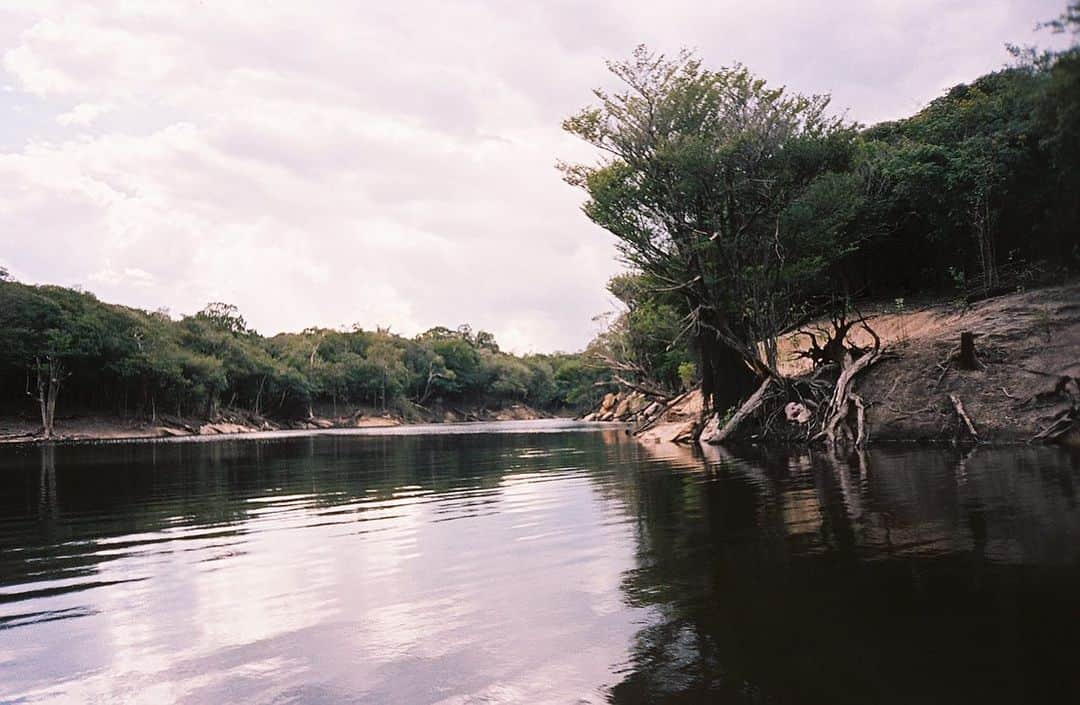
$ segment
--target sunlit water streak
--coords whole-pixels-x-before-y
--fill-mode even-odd
[[[372,433],[274,434],[209,442],[123,443],[0,449],[0,703],[271,703],[928,702],[1028,702],[1059,696],[1079,684],[1072,665],[1080,646],[1047,646],[1074,630],[1080,613],[1080,517],[1074,487],[1080,473],[1077,458],[1052,450],[882,450],[838,460],[821,454],[746,451],[738,455],[637,444],[618,427],[527,422],[383,430]]]

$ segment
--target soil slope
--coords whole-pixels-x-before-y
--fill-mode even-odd
[[[895,303],[863,308],[889,355],[856,378],[855,391],[866,401],[870,441],[952,441],[963,435],[950,395],[960,399],[982,442],[1009,443],[1029,441],[1051,425],[1058,414],[1070,407],[1080,373],[1080,280],[1067,284],[1000,296],[973,304],[931,303],[915,307]],[[660,417],[614,416],[639,426],[638,438],[648,443],[667,441],[684,442],[692,439],[701,410],[701,395],[696,391],[682,396]],[[807,338],[793,333],[780,341],[780,373],[791,377],[810,370],[810,362],[794,354],[807,346]],[[963,331],[975,332],[977,353],[982,369],[972,371],[960,370],[951,358]],[[856,329],[848,339],[865,347],[873,344],[869,332]],[[1063,378],[1073,378],[1065,395],[1054,391]],[[608,406],[622,408],[618,397]]]

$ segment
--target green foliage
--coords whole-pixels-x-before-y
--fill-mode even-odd
[[[827,115],[828,97],[804,96],[773,88],[741,66],[714,71],[703,68],[698,58],[684,52],[672,61],[639,47],[630,61],[608,65],[627,88],[619,94],[596,91],[599,103],[564,121],[564,128],[610,155],[599,166],[563,165],[567,180],[589,193],[584,212],[595,222],[614,234],[625,261],[659,287],[679,288],[695,318],[706,312],[723,333],[749,344],[763,335],[773,335],[791,313],[802,289],[848,252],[860,235],[851,227],[862,204],[859,180],[846,174],[855,155],[855,128]]]
[[[629,61],[608,64],[624,87],[620,93],[595,92],[599,102],[565,121],[563,128],[599,149],[603,157],[598,164],[561,165],[567,181],[586,190],[585,214],[616,236],[623,260],[642,276],[648,295],[638,296],[628,315],[677,321],[697,347],[706,397],[712,399],[717,382],[727,387],[717,405],[734,402],[752,382],[745,367],[748,362],[761,374],[769,372],[757,355],[758,341],[765,341],[768,367],[775,367],[775,337],[803,313],[808,298],[825,288],[830,267],[845,257],[872,231],[860,226],[867,198],[864,180],[851,173],[858,152],[856,127],[828,114],[828,96],[806,96],[772,87],[740,65],[709,71],[689,52],[670,60],[640,46]],[[666,365],[656,357],[648,362],[661,373],[663,386],[678,386],[678,358]],[[656,329],[658,320],[620,321],[624,338],[638,328]]]
[[[90,294],[60,287],[36,287],[0,280],[0,386],[8,403],[29,403],[23,391],[36,360],[56,359],[67,373],[62,401],[85,409],[135,414],[213,415],[222,407],[239,408],[266,415],[289,418],[309,415],[315,403],[370,406],[413,414],[416,405],[438,401],[497,405],[520,402],[547,409],[576,408],[594,401],[593,384],[601,372],[575,370],[579,356],[563,354],[520,357],[501,352],[492,334],[462,326],[458,329],[435,328],[411,340],[382,331],[312,329],[266,339],[250,329],[235,306],[218,302],[176,322],[165,315],[101,303]]]
[[[678,374],[682,389],[687,390],[691,389],[695,384],[697,375],[696,366],[689,361],[678,364]]]
[[[619,249],[633,273],[613,280],[608,288],[627,308],[593,344],[612,372],[674,391],[681,383],[679,368],[695,354],[704,386],[732,384],[743,365],[724,350],[734,350],[761,374],[775,364],[775,336],[839,301],[861,296],[892,299],[950,287],[961,302],[972,289],[989,290],[1029,284],[1032,261],[1048,262],[1050,267],[1080,268],[1080,74],[1080,49],[1075,40],[1070,48],[1055,52],[1013,50],[1020,63],[955,87],[911,117],[862,129],[827,116],[828,97],[795,95],[771,87],[739,65],[712,71],[687,52],[671,60],[639,48],[630,60],[609,65],[626,90],[616,93],[597,91],[597,103],[565,121],[564,128],[600,149],[599,164],[560,165],[568,182],[586,190],[585,214],[617,237]],[[1080,4],[1072,1],[1062,16],[1044,26],[1076,38],[1080,29]],[[716,406],[732,404],[740,395],[731,393]],[[997,252],[1010,253],[1002,264]]]
[[[686,346],[678,344],[683,317],[677,297],[671,296],[658,296],[648,277],[640,274],[624,274],[611,278],[607,288],[625,308],[602,335],[596,339],[587,354],[589,358],[616,370],[620,378],[657,387],[660,391],[671,392],[679,390],[683,385],[682,367],[690,362],[690,353]]]

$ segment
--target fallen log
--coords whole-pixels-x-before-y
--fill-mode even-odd
[[[1030,439],[1028,443],[1039,441],[1050,443],[1058,441],[1068,433],[1075,427],[1080,427],[1080,409],[1074,408],[1070,408],[1059,412],[1054,418],[1049,426]]]
[[[669,411],[683,401],[691,392],[688,391],[681,394],[672,399],[651,417],[633,431],[633,434],[636,435],[648,430],[654,426],[662,419],[666,416]]]

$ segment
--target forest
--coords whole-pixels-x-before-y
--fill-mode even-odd
[[[498,406],[518,402],[543,410],[575,410],[592,404],[605,391],[600,370],[586,366],[580,356],[560,353],[517,356],[502,352],[492,334],[463,325],[454,330],[438,326],[410,339],[384,331],[312,329],[265,338],[250,328],[235,306],[213,302],[196,314],[173,320],[165,311],[151,312],[101,302],[89,292],[54,286],[32,286],[0,279],[0,394],[6,414],[31,409],[40,414],[43,435],[53,434],[58,405],[74,410],[157,421],[160,417],[214,419],[227,408],[275,419],[310,418],[319,410],[334,417],[361,406],[412,420],[428,405]]]
[[[610,281],[609,290],[627,309],[592,347],[625,386],[664,395],[700,382],[707,408],[727,417],[771,383],[779,401],[795,400],[834,414],[850,410],[847,385],[855,373],[878,358],[846,339],[853,326],[873,332],[858,306],[867,301],[955,300],[965,303],[1071,278],[1080,264],[1080,3],[1071,2],[1062,16],[1042,24],[1043,31],[1067,41],[1055,50],[1011,46],[1003,49],[1003,68],[952,88],[910,117],[865,127],[836,114],[827,95],[803,95],[765,81],[740,64],[711,70],[690,51],[670,58],[640,46],[628,60],[608,63],[620,89],[594,91],[595,102],[564,122],[564,129],[597,148],[598,162],[560,165],[566,181],[586,192],[585,215],[614,235],[629,272]],[[833,323],[831,334],[806,339],[803,351],[825,375],[801,385],[778,373],[777,339],[822,319]]]

